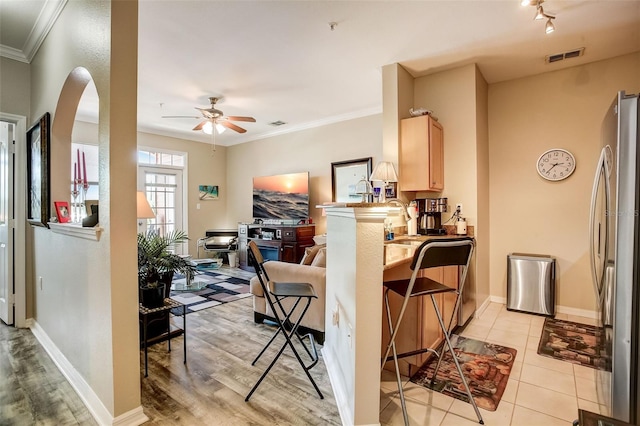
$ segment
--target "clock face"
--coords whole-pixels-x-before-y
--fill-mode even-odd
[[[576,164],[574,156],[568,151],[561,149],[550,149],[542,154],[537,161],[537,170],[541,177],[553,181],[557,181],[565,179],[571,175],[575,170]]]

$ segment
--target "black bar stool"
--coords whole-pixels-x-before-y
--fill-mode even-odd
[[[279,283],[270,281],[267,273],[263,265],[264,261],[263,257],[254,241],[249,241],[247,250],[249,262],[253,265],[262,288],[264,296],[274,315],[278,326],[277,330],[252,363],[253,366],[281,332],[285,336],[285,341],[275,357],[244,400],[248,402],[250,398],[284,351],[287,346],[289,346],[321,399],[324,399],[323,395],[309,372],[318,362],[318,356],[313,335],[309,333],[301,337],[297,330],[313,299],[318,299],[312,284],[306,283]],[[300,342],[311,359],[311,364],[305,365],[292,341],[294,335]],[[282,301],[290,298],[295,300],[288,311],[284,308]],[[297,317],[293,316],[296,309],[304,298],[306,303]],[[309,348],[305,343],[303,339],[309,339]]]
[[[439,358],[431,382],[435,380],[446,346],[450,351],[470,402],[474,409],[480,424],[484,424],[483,420],[462,371],[450,340],[450,331],[453,321],[457,314],[466,277],[474,246],[474,239],[467,237],[435,239],[426,241],[417,248],[410,267],[413,272],[410,279],[384,282],[385,291],[384,296],[387,313],[387,319],[391,338],[382,361],[382,367],[387,362],[393,360],[394,364],[405,425],[409,425],[408,417],[398,363],[399,358],[415,355],[429,351],[433,353]],[[430,295],[446,344],[440,354],[432,348],[424,348],[401,354],[397,354],[395,340],[397,334],[410,297]],[[423,268],[458,265],[462,267],[459,289],[455,289],[425,277],[418,277],[419,273]],[[456,292],[457,296],[452,315],[446,328],[434,296],[440,293]],[[394,325],[391,317],[389,299],[389,291],[393,291],[404,298],[400,311]],[[390,350],[393,355],[389,357]]]

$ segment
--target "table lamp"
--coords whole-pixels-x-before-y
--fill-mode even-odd
[[[144,192],[138,190],[137,195],[137,219],[146,219],[155,218],[155,214],[152,209],[148,201]],[[142,220],[138,220],[139,229],[146,222]]]
[[[397,174],[394,166],[392,162],[383,161],[378,163],[377,163],[370,178],[370,181],[381,181],[384,183],[384,187],[382,188],[380,198],[380,202],[382,203],[386,202],[386,188],[390,182],[397,182],[398,180]]]

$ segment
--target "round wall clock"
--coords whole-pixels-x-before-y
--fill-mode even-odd
[[[576,164],[574,156],[567,150],[557,148],[548,150],[541,155],[537,161],[536,168],[541,177],[548,180],[557,181],[565,179],[571,175],[575,170]]]

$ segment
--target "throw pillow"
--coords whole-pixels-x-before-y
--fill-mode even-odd
[[[311,264],[311,266],[324,267],[326,267],[326,248],[323,248],[318,251]]]
[[[300,264],[305,265],[310,265],[313,261],[315,257],[320,249],[326,246],[325,244],[321,245],[315,245],[311,247],[309,247],[305,249],[305,253],[300,263]]]

